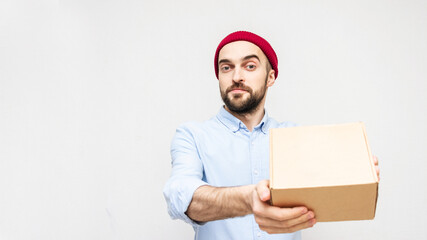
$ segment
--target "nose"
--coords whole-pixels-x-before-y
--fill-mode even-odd
[[[242,69],[238,67],[236,67],[233,72],[232,80],[237,83],[240,82],[244,82],[244,79]]]

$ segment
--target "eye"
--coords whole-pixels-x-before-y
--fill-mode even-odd
[[[222,67],[220,68],[222,72],[226,72],[230,70],[231,69],[229,65],[222,65],[224,66],[220,66]]]
[[[251,70],[255,70],[256,69],[256,65],[254,64],[247,64],[246,67],[246,69]]]

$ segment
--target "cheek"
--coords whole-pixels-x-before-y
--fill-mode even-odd
[[[221,91],[225,91],[230,84],[229,84],[225,81],[223,81],[219,80],[219,86]]]
[[[268,79],[266,75],[264,74],[263,76],[261,73],[261,75],[257,77],[256,83],[256,87],[254,84],[254,87],[258,88],[256,89],[261,89],[265,87],[267,84]]]

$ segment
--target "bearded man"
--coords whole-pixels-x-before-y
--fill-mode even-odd
[[[270,194],[269,185],[269,128],[295,127],[294,123],[286,122],[280,123],[269,117],[264,109],[268,88],[273,86],[278,75],[278,61],[274,50],[266,40],[254,33],[239,31],[230,34],[222,40],[216,50],[214,66],[219,85],[221,96],[225,104],[214,118],[201,123],[193,122],[184,124],[177,129],[171,145],[172,173],[164,188],[164,194],[171,217],[181,219],[191,224],[195,231],[195,239],[301,239],[299,230],[311,227],[316,223],[314,213],[305,207],[281,208],[269,205]]]

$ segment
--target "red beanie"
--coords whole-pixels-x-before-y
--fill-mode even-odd
[[[232,42],[239,41],[247,41],[252,43],[258,46],[263,52],[266,56],[270,63],[272,68],[275,72],[275,79],[278,75],[278,60],[275,52],[269,43],[263,38],[253,33],[245,31],[238,31],[230,34],[223,39],[218,46],[215,55],[215,74],[218,79],[218,59],[220,50],[227,44]]]

